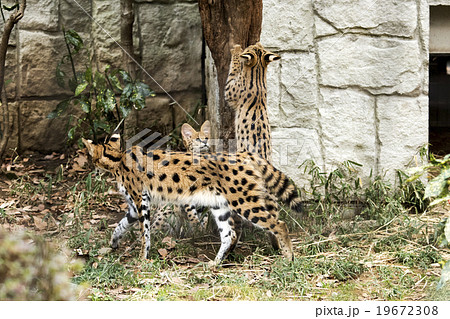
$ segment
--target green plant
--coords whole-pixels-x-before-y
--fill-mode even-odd
[[[415,181],[425,174],[425,173],[434,174],[438,173],[438,175],[429,181],[429,182],[425,189],[424,198],[434,199],[430,204],[430,206],[436,205],[446,201],[450,201],[450,194],[449,190],[450,180],[450,153],[441,159],[436,158],[433,154],[430,154],[429,159],[429,163],[425,165],[408,170],[411,176],[407,181],[411,182]]]
[[[22,232],[9,232],[0,230],[0,300],[76,300],[78,287],[76,288],[70,284],[70,278],[68,268],[74,271],[79,271],[82,267],[81,262],[68,263],[67,257],[39,236]]]
[[[411,267],[416,267],[424,269],[428,268],[430,264],[435,263],[441,260],[441,257],[437,251],[433,249],[429,246],[422,248],[417,251],[410,252],[401,250],[397,252],[395,256],[398,260],[400,262],[404,265]]]
[[[445,155],[442,159],[436,158],[433,154],[429,154],[429,162],[425,165],[411,169],[409,172],[412,176],[406,181],[413,182],[419,180],[419,178],[425,174],[431,176],[435,176],[428,183],[425,189],[423,197],[424,199],[429,200],[433,199],[429,205],[430,206],[441,204],[446,202],[450,203],[450,193],[449,189],[450,181],[450,154]],[[442,226],[440,230],[444,230],[443,235],[437,236],[439,240],[439,244],[442,246],[448,245],[450,241],[450,219],[447,219],[441,222]]]
[[[309,207],[310,214],[314,219],[321,220],[332,220],[342,215],[342,208],[349,205],[360,201],[361,189],[361,179],[357,176],[358,168],[363,165],[352,161],[346,161],[338,165],[334,170],[329,173],[323,172],[319,166],[312,160],[307,160],[300,167],[304,173],[310,176],[309,188],[305,192],[310,195],[311,199]]]
[[[73,140],[78,133],[83,137],[92,137],[95,142],[99,141],[100,136],[111,133],[112,129],[121,123],[123,129],[123,121],[130,113],[132,109],[140,110],[144,108],[146,98],[155,94],[146,84],[131,77],[126,71],[106,66],[102,72],[93,68],[92,62],[86,63],[84,71],[76,72],[75,57],[86,51],[88,61],[90,61],[89,54],[85,49],[83,41],[75,30],[63,30],[64,37],[68,53],[63,56],[56,69],[56,78],[59,85],[64,88],[67,84],[73,95],[59,103],[54,111],[49,114],[48,118],[55,118],[68,110],[69,104],[81,109],[81,116],[77,117],[73,115],[69,116],[68,131],[68,137],[69,141]],[[68,79],[63,67],[66,64],[70,64],[72,75]]]

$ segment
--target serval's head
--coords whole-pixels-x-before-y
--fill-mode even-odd
[[[261,66],[265,69],[269,63],[280,59],[280,56],[265,49],[260,42],[259,42],[254,45],[249,46],[242,52],[240,56],[244,61],[244,65],[251,68],[257,66]]]
[[[209,144],[211,132],[211,125],[209,121],[205,121],[202,125],[199,132],[194,129],[188,124],[184,123],[181,128],[181,132],[184,145],[188,151],[195,152],[209,152],[210,148],[210,144]]]
[[[89,154],[92,158],[95,167],[109,171],[114,170],[118,165],[122,157],[122,153],[120,149],[120,134],[115,133],[103,143],[96,144],[91,140],[81,139],[87,148]]]

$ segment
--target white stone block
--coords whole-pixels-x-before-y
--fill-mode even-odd
[[[413,156],[417,154],[419,148],[428,143],[428,97],[424,95],[417,98],[398,96],[378,96],[376,102],[377,106],[379,138],[380,142],[380,156],[379,161],[380,171],[377,173],[387,173],[387,177],[394,180],[396,170],[403,169],[413,160]]]
[[[445,6],[450,6],[450,0],[428,0],[429,7],[430,6],[436,6],[440,5]]]
[[[267,107],[269,122],[272,126],[280,126],[280,121],[281,117],[280,112],[280,80],[281,64],[283,60],[283,54],[279,54],[281,55],[281,60],[272,63],[268,66],[267,73]]]
[[[317,96],[318,90],[317,81],[316,62],[314,54],[306,53],[289,53],[285,52],[282,56],[280,63],[279,79],[271,76],[274,82],[279,81],[279,89],[273,89],[268,86],[268,101],[271,103],[269,109],[269,119],[272,126],[283,127],[292,127],[313,128],[317,127]],[[272,105],[278,102],[278,108]]]
[[[416,94],[421,85],[424,75],[422,71],[422,58],[418,40],[405,40],[382,38],[375,38],[359,35],[345,35],[324,38],[318,41],[318,47],[320,63],[321,84],[341,88],[356,86],[367,89],[374,94],[391,94],[395,93],[406,94]]]
[[[274,128],[272,131],[273,165],[282,171],[295,181],[298,186],[305,186],[308,182],[309,176],[304,174],[302,169],[298,168],[308,160],[314,161],[323,170],[323,162],[321,150],[320,138],[317,130],[304,128]]]
[[[92,14],[92,0],[77,0],[76,2],[73,0],[60,0],[60,9],[61,25],[66,29],[73,29],[79,33],[87,33],[91,31],[91,27],[93,22],[91,18]],[[99,22],[103,24],[103,21]]]
[[[310,0],[263,0],[263,17],[261,39],[264,46],[271,49],[294,50],[306,50],[313,46],[313,34],[312,30],[314,21],[313,16],[312,5]]]
[[[318,16],[316,14],[314,17],[315,27],[316,37],[321,37],[326,36],[333,35],[338,33],[338,30]]]
[[[323,98],[323,102],[320,106],[320,122],[322,127],[324,151],[326,160],[326,168],[328,172],[332,171],[337,165],[349,160],[356,162],[363,165],[362,171],[368,176],[371,169],[374,169],[376,165],[376,141],[375,118],[375,98],[370,95],[363,92],[350,89],[339,89],[321,88],[320,92]]]
[[[314,0],[314,8],[318,15],[338,29],[348,31],[354,31],[371,34],[400,36],[405,37],[412,37],[417,27],[417,6],[415,0],[404,0],[400,1],[384,0],[336,0],[332,1],[326,0]]]

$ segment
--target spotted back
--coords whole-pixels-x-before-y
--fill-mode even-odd
[[[91,141],[83,140],[98,167],[110,169],[123,195],[138,214],[135,218],[139,223],[142,236],[142,248],[141,253],[144,258],[149,258],[150,246],[150,220],[149,207],[151,202],[170,202],[178,205],[193,204],[210,208],[218,227],[221,238],[221,246],[215,260],[218,264],[236,244],[239,237],[233,229],[231,215],[235,214],[274,234],[284,256],[289,259],[293,257],[292,246],[285,223],[279,220],[275,202],[271,196],[284,202],[297,212],[300,207],[298,191],[288,177],[260,157],[247,153],[228,154],[224,153],[193,154],[189,152],[176,152],[160,150],[145,151],[140,146],[134,146],[124,152],[117,151],[115,144],[120,142],[120,136],[114,136],[108,144],[94,145]]]
[[[181,128],[181,132],[184,146],[188,151],[200,153],[205,152],[210,152],[210,144],[211,126],[210,121],[205,121],[202,125],[199,132],[198,132],[188,124],[184,123]]]
[[[247,151],[258,154],[266,160],[271,161],[271,132],[267,112],[267,97],[266,74],[268,64],[281,58],[279,56],[267,50],[259,43],[249,46],[243,51],[238,44],[231,51],[232,55],[229,73],[225,90],[225,99],[230,106],[233,107],[236,113],[235,122],[237,145],[238,152]]]

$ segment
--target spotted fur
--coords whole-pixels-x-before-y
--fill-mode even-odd
[[[174,234],[179,233],[179,227],[183,220],[187,217],[188,225],[192,228],[196,228],[205,229],[208,221],[207,216],[201,216],[195,206],[186,204],[181,207],[176,205],[163,204],[165,205],[156,205],[153,210],[155,211],[152,219],[151,230],[160,231],[164,233]],[[210,147],[211,126],[209,121],[205,121],[198,132],[185,122],[181,128],[182,141],[186,149],[191,152],[197,152],[201,153],[209,151]],[[131,227],[131,226],[137,222],[137,210],[133,203],[128,202],[128,210],[124,218],[118,224],[113,233],[111,241],[111,246],[115,249],[118,247],[120,240]]]
[[[268,51],[259,43],[250,46],[243,51],[238,44],[231,51],[232,56],[225,91],[225,99],[230,106],[235,110],[235,127],[237,143],[237,151],[242,152],[246,151],[258,154],[263,158],[271,162],[271,132],[267,112],[267,92],[266,79],[267,67],[270,62],[280,59],[280,56]]]
[[[148,259],[150,247],[150,225],[149,206],[151,202],[169,202],[181,205],[191,204],[209,207],[219,229],[221,240],[221,246],[214,262],[219,264],[239,240],[239,233],[234,230],[234,223],[230,216],[237,215],[272,233],[277,237],[280,248],[284,256],[289,259],[293,258],[292,244],[288,235],[288,230],[285,223],[279,220],[274,198],[282,200],[294,210],[298,210],[300,202],[296,188],[286,175],[276,169],[265,160],[246,153],[228,154],[224,153],[198,154],[187,152],[171,152],[160,150],[144,151],[141,147],[135,146],[123,152],[120,149],[120,135],[114,134],[106,144],[94,144],[89,140],[83,140],[96,167],[106,170],[112,173],[130,206],[136,211],[142,235],[142,246],[141,255]]]
[[[152,224],[152,229],[159,230],[166,232],[173,233],[172,224],[167,221],[171,215],[175,215],[175,224],[180,224],[180,220],[184,219],[184,216],[186,216],[190,226],[197,227],[201,229],[205,229],[207,224],[207,216],[201,217],[195,206],[191,205],[185,205],[181,207],[177,206],[167,208],[167,204],[163,206],[159,207],[154,217],[154,221]],[[191,152],[200,153],[209,152],[210,148],[211,125],[209,121],[205,121],[202,125],[199,132],[197,131],[188,124],[184,123],[181,128],[182,141],[186,149]]]

